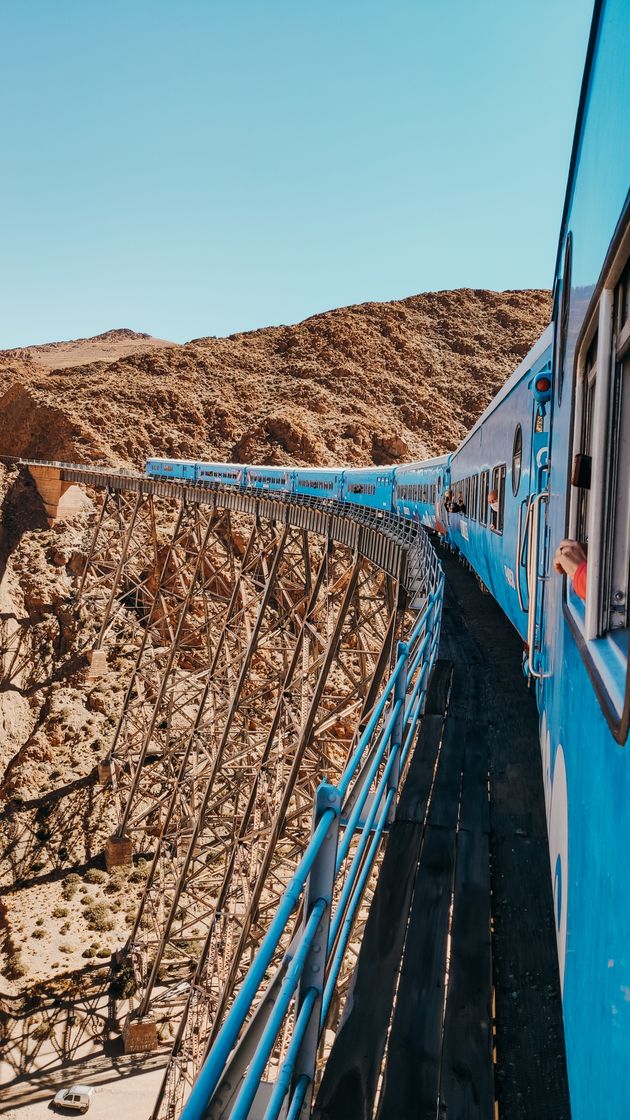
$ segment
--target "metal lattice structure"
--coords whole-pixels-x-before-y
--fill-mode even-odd
[[[141,476],[55,465],[64,484],[82,484],[96,491],[99,508],[78,593],[79,607],[98,619],[98,636],[90,657],[96,674],[123,638],[131,670],[121,711],[100,774],[110,784],[117,824],[108,846],[108,866],[131,861],[133,853],[151,854],[152,863],[127,945],[117,956],[117,967],[132,975],[135,989],[127,1026],[150,1024],[152,1006],[167,994],[176,1040],[153,1116],[175,1118],[309,839],[314,794],[321,780],[338,781],[395,660],[397,639],[405,632],[408,604],[421,605],[431,559],[423,535],[399,519],[335,505],[152,481]]]

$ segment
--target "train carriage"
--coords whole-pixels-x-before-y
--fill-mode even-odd
[[[574,1120],[630,1117],[630,862],[627,843],[630,820],[630,757],[628,750],[630,683],[628,667],[630,570],[630,136],[627,119],[630,100],[629,0],[609,0],[596,6],[580,103],[557,259],[554,292],[555,341],[550,450],[550,485],[540,491],[530,546],[530,593],[536,600],[529,657],[541,718],[541,740],[570,1088]],[[577,539],[588,554],[585,602],[569,581],[553,573],[553,549],[565,538]]]
[[[350,468],[343,471],[344,477],[342,494],[343,500],[349,503],[389,512],[392,507],[392,489],[394,474],[394,467],[372,467],[368,468]]]
[[[293,493],[331,500],[342,500],[343,470],[331,468],[296,468],[293,486]]]
[[[450,486],[450,456],[445,455],[419,463],[405,464],[396,468],[392,501],[393,509],[400,514],[441,533],[446,532],[446,523],[444,497]]]
[[[147,460],[145,470],[147,475],[153,478],[160,478],[168,480],[175,480],[196,481],[197,462],[178,459],[155,457]]]
[[[242,464],[226,463],[198,462],[196,466],[196,480],[202,483],[235,486],[245,485],[247,467]]]
[[[549,419],[553,329],[549,326],[451,457],[451,488],[457,512],[447,513],[448,537],[472,566],[484,584],[488,587],[523,638],[527,639],[528,607],[526,544],[529,528],[531,496],[542,488],[548,469]]]
[[[271,467],[254,465],[247,468],[244,483],[247,487],[260,490],[288,492],[292,490],[295,472],[294,468],[286,467]]]

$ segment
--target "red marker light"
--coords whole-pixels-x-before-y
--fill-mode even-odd
[[[543,393],[547,393],[551,388],[551,382],[549,378],[545,376],[537,378],[535,383],[535,387],[538,392]]]

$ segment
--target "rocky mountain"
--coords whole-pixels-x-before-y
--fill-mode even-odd
[[[426,293],[390,303],[369,303],[329,311],[292,326],[272,327],[222,338],[202,337],[181,346],[127,330],[110,331],[94,338],[0,352],[0,454],[141,466],[148,455],[219,458],[231,461],[361,464],[394,462],[425,457],[453,448],[547,324],[551,310],[548,291],[493,291],[465,289]]]

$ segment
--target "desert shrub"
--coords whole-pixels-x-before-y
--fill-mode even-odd
[[[74,951],[74,947],[68,943],[60,943],[58,947],[60,952],[66,954],[70,954]]]
[[[100,948],[95,954],[98,959],[105,959],[111,957],[111,951],[107,948]]]
[[[38,861],[31,864],[30,870],[32,874],[37,874],[44,869],[46,863]]]
[[[139,859],[129,876],[129,882],[136,883],[144,882],[149,875],[150,865],[145,859]]]
[[[53,1032],[53,1025],[49,1022],[41,1021],[35,1025],[31,1032],[31,1037],[37,1040],[41,1040],[50,1037]]]
[[[111,916],[109,908],[105,903],[94,902],[85,908],[84,914],[90,929],[101,931],[106,931],[114,929],[115,923]]]
[[[44,930],[40,928],[37,928],[32,932],[31,937],[34,939],[43,939],[46,935]]]
[[[64,934],[68,932],[70,928],[70,923],[68,922],[64,922],[60,927],[59,933]]]
[[[55,906],[52,911],[52,918],[63,918],[69,916],[69,911],[68,907],[62,906]]]
[[[44,918],[40,916],[36,920],[35,924],[37,925],[35,926],[42,926],[44,923]]]
[[[8,979],[15,980],[22,978],[26,973],[26,969],[20,952],[16,951],[8,957],[5,973]]]
[[[91,947],[87,947],[82,953],[82,957],[88,959],[92,959],[95,955],[95,950]]]
[[[106,872],[97,868],[89,868],[84,875],[84,882],[92,884],[102,884],[108,882],[108,876]]]
[[[74,897],[81,883],[80,875],[72,873],[62,881],[62,895],[65,901],[69,901]]]

